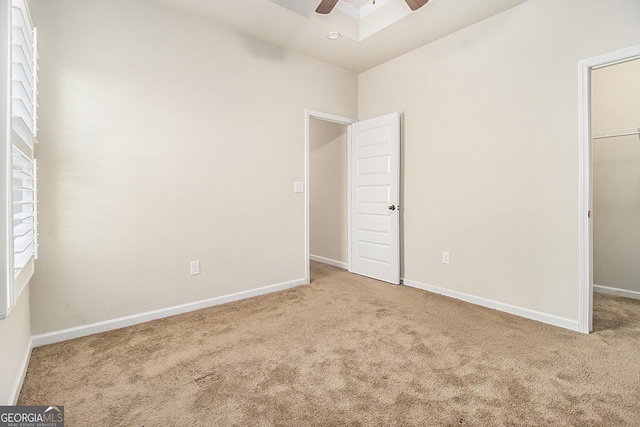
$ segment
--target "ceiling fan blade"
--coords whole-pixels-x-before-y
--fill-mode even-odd
[[[417,10],[423,6],[428,3],[429,0],[405,0],[405,1],[411,9],[412,11],[416,11]]]
[[[322,0],[316,9],[315,12],[321,14],[327,14],[331,12],[332,11],[339,0]]]

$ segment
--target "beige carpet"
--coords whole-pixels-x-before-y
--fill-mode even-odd
[[[66,426],[454,426],[640,426],[640,301],[598,295],[595,301],[595,334],[583,335],[407,287],[389,285],[350,274],[329,266],[313,263],[311,285],[97,335],[34,349],[19,405],[65,405]]]

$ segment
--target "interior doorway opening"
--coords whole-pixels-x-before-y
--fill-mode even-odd
[[[349,170],[350,148],[350,126],[357,120],[327,113],[306,109],[305,114],[305,261],[305,282],[310,283],[310,260],[314,259],[348,269],[350,265],[350,220],[350,207],[348,201],[350,197],[350,177]],[[314,253],[311,252],[313,238]]]
[[[593,136],[592,97],[592,72],[597,69],[607,67],[620,63],[640,59],[640,45],[588,59],[579,62],[579,292],[579,321],[578,328],[580,332],[589,333],[593,331],[593,287],[594,283],[593,242],[593,151],[592,140]]]
[[[347,125],[322,120],[312,117],[310,121],[309,158],[309,196],[310,200],[309,209],[310,259],[339,267],[348,270],[348,253],[349,249],[348,236],[348,129]]]
[[[640,59],[595,69],[592,76],[592,113],[593,221],[593,247],[594,291],[634,299],[640,299],[640,222],[640,126]]]
[[[305,110],[305,255],[306,281],[310,282],[310,249],[312,217],[310,213],[314,206],[311,202],[317,192],[321,202],[328,200],[324,215],[337,218],[334,231],[321,226],[317,233],[322,237],[344,233],[344,202],[346,202],[347,234],[335,239],[347,243],[347,262],[344,266],[344,245],[339,246],[335,253],[340,260],[335,260],[330,256],[319,256],[321,260],[346,268],[351,272],[394,284],[400,284],[400,115],[396,112],[358,122],[352,119]],[[339,166],[332,164],[332,159],[324,160],[324,168],[331,169],[330,173],[338,174],[343,179],[323,190],[321,183],[310,183],[310,158],[319,144],[311,141],[312,137],[333,141],[346,143],[347,148],[345,169],[343,152]],[[333,126],[317,126],[319,122],[329,122],[340,125],[335,133]],[[347,187],[346,200],[343,190],[345,174]],[[326,219],[320,211],[318,224]],[[322,171],[314,180],[323,180]],[[341,194],[331,194],[320,197],[321,192]],[[346,140],[342,128],[346,126]],[[331,212],[332,208],[339,212]]]

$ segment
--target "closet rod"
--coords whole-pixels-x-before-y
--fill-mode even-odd
[[[612,137],[632,135],[636,135],[640,134],[640,128],[632,128],[628,129],[613,131],[600,132],[592,134],[592,139],[598,139]]]

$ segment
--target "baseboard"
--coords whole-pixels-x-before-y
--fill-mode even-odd
[[[481,306],[497,310],[544,323],[579,332],[579,321],[560,317],[495,301],[472,295],[434,286],[403,278],[402,283],[408,286],[450,297]]]
[[[19,396],[27,371],[33,346],[33,341],[31,337],[28,342],[28,346],[25,350],[20,370],[20,376],[16,380],[9,401],[9,405],[16,406]]]
[[[622,289],[598,285],[594,284],[593,287],[594,292],[618,296],[628,298],[640,300],[640,292]]]
[[[201,309],[257,296],[284,290],[298,286],[303,285],[307,283],[305,279],[300,279],[292,281],[268,286],[209,299],[166,308],[100,322],[62,330],[32,336],[33,347],[37,347],[69,340],[138,324],[158,319],[172,316]]]
[[[315,255],[309,255],[310,260],[319,262],[330,265],[347,270],[348,270],[348,264],[346,263],[327,258]]]

